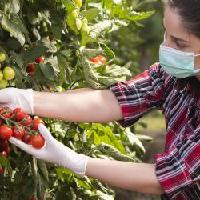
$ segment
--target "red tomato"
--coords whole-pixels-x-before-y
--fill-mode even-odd
[[[18,121],[18,122],[22,120],[26,117],[26,115],[20,108],[16,108],[13,112],[15,116],[16,121]]]
[[[23,110],[20,108],[15,108],[13,111],[13,113],[17,114],[15,113],[20,112]]]
[[[24,131],[23,127],[19,126],[14,126],[12,127],[13,133],[13,137],[14,137],[21,140],[25,133],[25,129]]]
[[[44,124],[44,123],[41,118],[34,118],[33,121],[33,125],[32,129],[34,130],[38,130],[38,126],[41,122],[42,123]]]
[[[0,174],[3,174],[4,172],[4,170],[2,166],[0,166]]]
[[[30,75],[33,76],[35,72],[35,64],[33,63],[29,63],[26,68],[26,72]]]
[[[0,152],[4,151],[7,147],[8,145],[9,147],[9,144],[7,140],[0,139]]]
[[[102,64],[105,64],[106,62],[106,58],[100,54],[100,55],[97,56],[99,60]]]
[[[35,61],[37,63],[43,63],[45,59],[42,55],[41,57],[36,58]]]
[[[91,62],[98,63],[99,61],[98,57],[94,57],[89,59]]]
[[[6,158],[7,156],[7,152],[6,151],[2,151],[1,154],[3,158]]]
[[[21,125],[26,126],[30,126],[31,125],[33,121],[31,117],[29,115],[25,114],[25,117],[23,119],[20,123]]]
[[[0,125],[0,137],[3,139],[7,140],[12,136],[13,132],[11,128],[6,125],[2,125],[1,127]]]
[[[32,140],[31,138],[31,143],[33,147],[39,149],[43,147],[45,143],[45,141],[42,135],[40,134],[36,135],[33,135]]]
[[[22,141],[27,144],[30,144],[31,142],[32,135],[25,133],[22,138]]]
[[[97,56],[89,59],[91,62],[101,64],[105,64],[106,62],[106,58],[100,54],[100,55]]]

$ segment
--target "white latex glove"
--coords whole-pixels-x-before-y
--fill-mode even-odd
[[[15,88],[9,87],[11,88],[8,88],[0,90],[0,106],[7,106],[11,108],[12,109],[14,109],[18,107],[22,109],[25,112],[29,114],[34,114],[33,97],[33,90],[31,89],[21,89]]]
[[[56,164],[56,165],[61,166],[67,168],[71,170],[77,174],[84,176],[86,171],[86,168],[88,157],[82,154],[79,154],[75,152],[55,139],[43,124],[39,124],[39,132],[41,133],[45,140],[45,145],[40,149],[36,149],[30,145],[26,144],[23,142],[17,139],[12,137],[10,138],[10,142],[12,143],[29,154],[30,154],[39,159]]]

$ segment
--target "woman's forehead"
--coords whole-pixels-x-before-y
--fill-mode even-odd
[[[189,38],[190,36],[189,31],[185,28],[181,17],[175,9],[171,8],[168,6],[166,6],[164,12],[163,24],[168,34],[168,35],[172,35],[174,37],[178,38],[182,38],[184,40],[189,42]]]

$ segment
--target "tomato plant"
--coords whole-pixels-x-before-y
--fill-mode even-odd
[[[127,0],[119,2],[110,0],[89,1],[75,0],[44,0],[0,0],[0,7],[1,16],[0,21],[0,89],[10,86],[20,88],[32,88],[38,91],[57,92],[87,87],[95,89],[104,89],[115,82],[128,80],[133,75],[127,66],[119,66],[113,50],[109,47],[108,35],[128,26],[130,22],[136,24],[152,15],[153,11],[146,11],[138,12],[134,9],[135,3]],[[0,194],[2,199],[28,200],[32,197],[37,200],[50,199],[114,199],[115,191],[97,180],[78,177],[66,169],[49,164],[28,155],[24,152],[9,144],[6,139],[11,135],[36,148],[41,148],[45,142],[38,132],[38,124],[44,122],[55,138],[77,152],[86,154],[92,157],[115,159],[125,161],[138,161],[145,151],[141,142],[128,128],[123,128],[114,122],[105,124],[95,123],[84,123],[66,122],[54,119],[38,118],[28,115],[18,108],[13,111],[3,108],[0,112],[1,123],[0,128],[0,152],[5,151],[8,156],[0,161]]]

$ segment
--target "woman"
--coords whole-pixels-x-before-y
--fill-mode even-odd
[[[28,113],[46,117],[50,117],[63,119],[67,121],[82,122],[104,122],[117,121],[123,126],[130,126],[136,121],[145,113],[156,107],[162,109],[166,119],[167,130],[166,131],[166,144],[164,153],[155,155],[155,164],[137,163],[129,163],[110,160],[98,159],[92,158],[76,153],[54,139],[44,126],[40,124],[39,129],[46,141],[45,147],[40,150],[35,150],[30,146],[14,138],[9,139],[11,142],[28,153],[36,157],[70,169],[81,176],[85,175],[96,178],[111,185],[143,193],[160,194],[163,199],[173,199],[177,200],[192,199],[200,199],[200,185],[198,181],[200,178],[200,147],[199,143],[200,135],[200,24],[200,0],[167,0],[165,4],[163,23],[165,30],[164,40],[160,47],[159,56],[159,63],[154,64],[147,70],[129,81],[116,83],[104,90],[80,89],[63,93],[50,93],[38,92],[31,90],[23,90],[12,88],[8,88],[0,91],[0,99],[1,105],[9,106],[12,108],[20,107]]]

